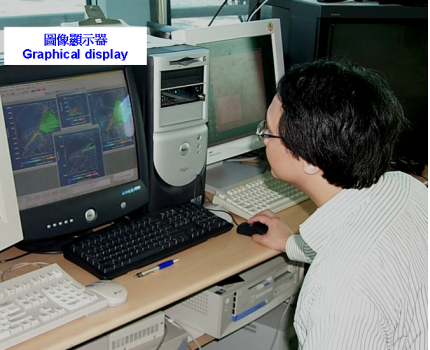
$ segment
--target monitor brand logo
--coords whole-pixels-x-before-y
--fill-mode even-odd
[[[139,185],[134,187],[133,187],[129,189],[123,190],[122,193],[123,196],[131,194],[137,192],[141,190],[141,186]]]

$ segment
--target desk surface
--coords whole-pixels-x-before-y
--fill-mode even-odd
[[[125,286],[128,292],[128,302],[122,306],[109,308],[89,317],[81,318],[14,347],[11,349],[67,349],[89,340],[165,307],[199,291],[206,289],[221,280],[245,270],[280,253],[255,243],[248,237],[236,234],[235,229],[175,255],[173,257],[181,258],[179,262],[173,266],[139,279],[134,278],[135,270],[114,280]],[[62,255],[46,255],[32,254],[24,257],[1,265],[2,270],[21,262],[34,262],[41,261],[51,263],[57,263],[67,272],[77,280],[84,285],[94,282],[97,278],[70,262],[64,259]],[[313,202],[307,200],[278,214],[289,223],[293,230],[298,231],[298,226],[317,208]],[[0,260],[10,258],[23,253],[15,247],[0,253]],[[29,271],[23,268],[15,271],[19,274]],[[236,218],[239,223],[245,219]]]

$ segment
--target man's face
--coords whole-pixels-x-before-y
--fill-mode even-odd
[[[298,178],[303,172],[301,161],[293,157],[279,138],[265,138],[264,142],[266,146],[266,154],[271,167],[271,172],[273,177],[284,181],[293,185],[297,183]],[[282,113],[282,105],[278,97],[275,96],[267,111],[266,119],[267,127],[266,133],[273,135],[279,136],[278,126]]]

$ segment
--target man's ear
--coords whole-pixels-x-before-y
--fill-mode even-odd
[[[320,168],[309,163],[305,161],[303,161],[303,169],[306,174],[310,175],[314,175],[320,171]]]

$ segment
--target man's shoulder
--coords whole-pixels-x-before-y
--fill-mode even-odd
[[[376,186],[383,190],[383,192],[394,192],[398,194],[398,197],[402,197],[406,198],[411,199],[411,195],[416,198],[411,200],[420,199],[427,202],[428,196],[428,189],[424,183],[412,176],[406,173],[398,171],[389,171],[384,174]]]
[[[411,175],[400,171],[389,171],[385,173],[384,173],[383,177],[390,180],[398,182],[399,184],[408,185],[420,188],[421,189],[427,189],[427,188],[424,183],[419,180]]]

